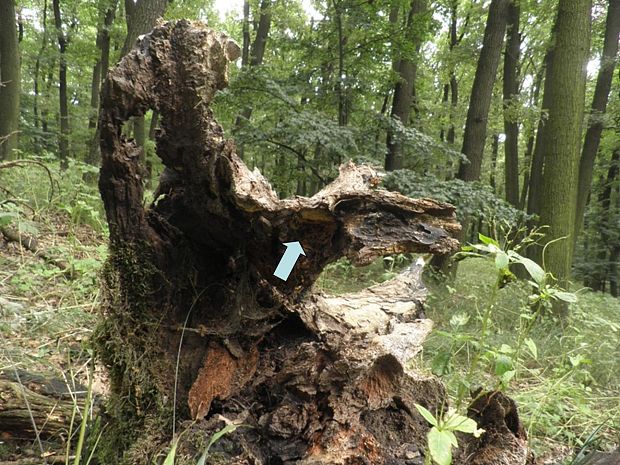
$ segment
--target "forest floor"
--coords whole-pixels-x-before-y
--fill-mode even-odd
[[[466,407],[467,397],[464,393],[479,386],[501,388],[516,399],[533,448],[540,458],[539,463],[568,464],[581,449],[612,450],[620,445],[620,373],[617,368],[620,355],[620,300],[598,293],[578,291],[579,301],[571,307],[570,316],[563,322],[547,318],[537,322],[526,335],[523,330],[529,292],[527,283],[512,283],[496,292],[492,290],[496,276],[493,264],[479,258],[461,261],[455,280],[448,285],[431,284],[426,314],[437,326],[421,355],[411,362],[418,371],[439,376],[446,384],[454,402],[461,410]],[[70,190],[76,179],[67,178],[60,183],[61,191],[73,192],[71,199],[61,197],[43,202],[40,182],[25,175],[18,184],[3,183],[36,208],[20,211],[15,224],[23,232],[37,237],[40,246],[47,254],[67,261],[68,270],[63,270],[26,250],[18,244],[0,241],[0,372],[17,369],[84,384],[93,354],[88,342],[95,326],[100,299],[98,277],[107,254],[106,232],[101,220],[101,206],[94,186],[77,193]],[[316,285],[329,294],[350,292],[390,278],[415,257],[399,256],[361,268],[352,268],[345,259],[328,266]],[[16,450],[7,448],[7,437],[0,437],[0,460],[15,457]],[[95,375],[94,393],[105,395],[105,380]],[[36,456],[37,444],[25,443],[21,452]],[[520,346],[528,347],[521,356],[513,356]],[[480,341],[481,327],[484,323],[486,338]]]

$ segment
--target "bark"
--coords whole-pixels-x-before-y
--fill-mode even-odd
[[[0,227],[0,234],[9,242],[15,242],[19,244],[27,250],[31,252],[36,256],[64,271],[69,278],[74,277],[74,270],[72,270],[71,265],[65,260],[57,257],[48,251],[40,247],[36,238],[9,227]]]
[[[47,13],[48,5],[47,0],[44,0],[42,11],[42,18],[41,22],[43,30],[41,45],[35,61],[35,67],[33,79],[33,108],[34,124],[37,129],[40,127],[39,104],[39,100],[40,92],[39,83],[41,71],[41,62],[48,44],[47,21]],[[35,137],[35,150],[40,154],[41,148],[40,134]]]
[[[36,440],[37,432],[42,439],[55,439],[59,440],[66,435],[75,408],[82,411],[86,390],[78,386],[77,393],[62,380],[26,372],[22,370],[12,371],[8,370],[4,373],[0,372],[0,432],[5,440],[11,441],[18,440]],[[78,403],[74,404],[73,396]]]
[[[510,111],[517,101],[519,91],[518,74],[518,67],[520,51],[520,7],[518,2],[513,0],[508,9],[508,22],[506,48],[504,58],[503,83],[504,115],[504,130],[506,137],[504,144],[505,154],[505,194],[507,202],[518,209],[519,203],[519,163],[518,158],[519,124],[514,115],[510,115]]]
[[[53,0],[53,4],[54,22],[56,30],[59,49],[59,106],[60,132],[58,136],[58,155],[63,169],[68,168],[69,148],[69,134],[70,132],[68,106],[67,71],[66,52],[68,44],[68,39],[62,28],[62,20],[60,6],[60,0]]]
[[[608,280],[612,282],[612,277],[616,274],[615,261],[613,258],[614,250],[618,248],[615,239],[611,241],[609,231],[614,227],[610,224],[610,218],[614,218],[612,207],[612,195],[615,186],[615,182],[619,179],[620,165],[620,147],[612,153],[611,161],[604,184],[604,186],[597,199],[601,207],[602,212],[598,221],[598,232],[602,246],[598,256],[598,262],[606,264],[602,268],[596,275],[591,287],[595,290],[603,291]]]
[[[158,126],[159,119],[159,115],[157,111],[153,111],[149,127],[148,135],[148,139],[154,141],[155,141],[157,128]]]
[[[519,209],[524,210],[526,209],[528,196],[530,185],[530,172],[534,147],[535,137],[535,131],[532,129],[527,141],[524,157],[524,174],[519,205]],[[539,103],[539,96],[544,72],[544,68],[542,68],[536,75],[533,93],[530,101],[530,105],[536,108]]]
[[[102,161],[100,188],[110,229],[110,257],[104,273],[105,317],[96,333],[97,353],[110,372],[112,391],[110,406],[111,421],[100,447],[111,455],[104,463],[117,463],[116,452],[124,449],[123,463],[153,463],[154,457],[169,445],[172,424],[182,431],[177,455],[197,456],[196,444],[221,429],[223,420],[252,425],[220,439],[211,451],[224,463],[341,464],[367,463],[405,465],[411,456],[419,456],[429,427],[413,406],[417,401],[436,411],[445,405],[445,390],[437,380],[413,374],[406,365],[432,326],[419,312],[423,293],[416,267],[391,281],[354,294],[330,297],[311,291],[324,265],[346,255],[355,265],[366,264],[386,253],[414,251],[448,254],[459,246],[453,237],[459,229],[452,206],[428,200],[415,200],[377,188],[378,174],[369,166],[342,165],[338,179],[311,198],[280,199],[258,171],[251,172],[236,155],[234,144],[226,138],[208,106],[217,90],[227,86],[227,60],[237,59],[240,47],[199,23],[182,21],[160,25],[109,74],[104,88],[100,121]],[[136,143],[121,136],[121,127],[128,119],[151,109],[161,112],[161,128],[157,137],[157,151],[171,180],[163,196],[147,208],[143,202],[142,169]],[[300,240],[305,251],[286,282],[272,275],[283,253],[282,242]]]
[[[496,177],[497,161],[499,149],[499,134],[494,134],[492,138],[491,163],[490,180],[489,178],[490,185],[494,193],[496,193]]]
[[[453,68],[450,73],[450,79],[449,83],[450,89],[450,126],[447,135],[447,142],[452,145],[455,143],[455,136],[456,134],[454,121],[458,104],[458,83],[455,70]],[[461,41],[465,32],[465,27],[460,37],[457,34],[458,2],[457,0],[453,0],[451,7],[450,41],[450,50],[452,51]]]
[[[110,31],[114,22],[118,4],[118,0],[112,0],[112,2],[106,1],[107,6],[105,10],[103,21],[103,25],[99,32],[97,39],[97,45],[100,51],[100,57],[98,61],[100,65],[98,75],[100,80],[95,86],[94,78],[98,71],[94,71],[92,92],[96,92],[96,102],[91,97],[91,102],[96,103],[95,112],[95,122],[98,118],[101,85],[107,74],[109,68],[110,58]],[[98,145],[99,135],[99,131],[95,124],[95,130],[94,135],[89,147],[89,151],[86,162],[94,165],[98,165],[100,161],[99,144]]]
[[[55,59],[52,59],[52,61],[49,65],[46,75],[45,80],[45,95],[50,96],[51,94],[52,86],[54,82],[54,69],[56,65]],[[41,111],[41,127],[43,135],[46,136],[50,134],[48,124],[48,116],[49,114],[48,105],[44,105]],[[46,138],[43,142],[44,147],[49,150],[50,146],[49,142]]]
[[[449,101],[450,85],[448,84],[444,84],[443,89],[442,103],[442,107],[446,107]],[[440,140],[445,143],[445,135],[446,133],[445,128],[442,124],[442,126],[440,130]]]
[[[461,161],[457,178],[467,181],[476,181],[480,179],[490,105],[505,32],[510,0],[491,0],[484,36],[482,49],[480,53],[471,94],[464,135],[462,153],[468,158],[468,162]]]
[[[408,126],[411,109],[413,103],[415,80],[417,72],[417,56],[409,57],[397,56],[393,68],[397,72],[399,79],[395,86],[391,114],[391,118],[398,121],[404,126]],[[412,0],[406,23],[406,39],[414,45],[417,54],[420,49],[424,26],[423,21],[426,10],[426,0]],[[387,137],[387,152],[385,162],[386,171],[398,170],[403,168],[403,147],[398,134],[393,130],[388,130]]]
[[[250,33],[250,4],[249,0],[244,0],[243,9],[243,41],[241,59],[242,57],[242,68],[246,68],[249,64],[249,58],[250,40],[251,42]]]
[[[344,34],[343,21],[343,8],[341,0],[334,0],[333,2],[334,14],[337,32],[338,42],[337,46],[338,56],[338,76],[336,82],[336,91],[338,107],[338,122],[339,126],[346,126],[348,122],[347,100],[346,89],[346,84],[345,53],[344,49],[347,40]]]
[[[0,0],[0,102],[2,102],[2,108],[0,112],[0,161],[13,158],[13,153],[18,144],[19,115],[20,103],[20,63],[16,21],[15,5],[13,0]]]
[[[613,74],[618,56],[618,46],[620,34],[620,0],[610,0],[609,3],[601,62],[592,103],[589,124],[585,137],[579,165],[578,188],[574,239],[576,240],[581,230],[588,197],[590,192],[595,161],[604,125],[601,117],[605,114],[612,83]]]
[[[581,465],[614,465],[620,463],[620,449],[617,449],[613,452],[593,452],[584,457],[583,459],[578,462]]]
[[[99,93],[101,78],[101,62],[99,58],[97,58],[93,68],[91,83],[91,97],[90,101],[91,109],[91,113],[89,117],[89,123],[88,127],[92,129],[96,128],[96,122],[98,115],[97,116],[99,105]]]
[[[610,290],[610,294],[614,297],[620,297],[620,287],[619,268],[618,264],[620,263],[620,245],[616,245],[612,250],[610,258],[609,272]]]
[[[150,31],[155,25],[156,21],[164,15],[167,6],[170,0],[124,0],[127,29],[127,34],[121,52],[121,56],[126,55],[135,45],[138,37]],[[133,134],[140,147],[144,147],[145,140],[146,140],[144,115],[136,118],[133,122]],[[140,156],[146,156],[143,149]]]
[[[127,34],[121,52],[121,56],[125,56],[136,45],[136,41],[140,35],[145,34],[152,29],[156,21],[164,15],[169,0],[125,0],[125,7],[127,30]]]
[[[577,190],[578,168],[585,94],[586,68],[589,52],[591,25],[591,0],[559,0],[556,26],[555,47],[551,71],[548,75],[550,86],[545,88],[545,96],[549,94],[548,118],[540,142],[541,152],[545,154],[540,203],[540,224],[550,226],[544,241],[553,243],[548,245],[544,261],[547,269],[564,285],[570,276],[574,242],[573,237],[575,229],[575,206],[577,199]]]
[[[558,23],[556,14],[556,19],[553,26],[550,41],[543,61],[544,73],[544,88],[541,109],[541,115],[536,133],[534,149],[531,162],[527,212],[531,215],[538,215],[540,210],[540,195],[544,162],[544,157],[543,146],[541,142],[547,126],[548,113],[553,91],[553,82],[551,82],[551,78],[554,60],[555,48],[555,39]]]
[[[271,6],[271,0],[261,0],[258,25],[254,42],[252,43],[250,51],[249,66],[253,67],[262,65],[263,61],[272,20]],[[238,132],[250,120],[253,110],[251,106],[246,106],[236,118],[234,133]],[[243,146],[239,146],[238,154],[243,160]]]

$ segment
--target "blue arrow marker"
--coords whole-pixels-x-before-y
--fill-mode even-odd
[[[285,281],[287,280],[300,255],[306,255],[300,243],[298,241],[294,242],[290,242],[284,243],[286,250],[279,263],[274,273],[275,276]]]

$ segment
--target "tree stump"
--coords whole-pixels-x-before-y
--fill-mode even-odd
[[[313,291],[313,284],[327,264],[345,256],[355,265],[364,265],[383,255],[405,252],[448,254],[457,250],[459,229],[453,206],[428,199],[415,200],[378,188],[380,177],[371,167],[344,164],[337,180],[311,198],[280,199],[260,172],[245,167],[208,107],[216,91],[227,86],[227,63],[239,56],[239,46],[198,22],[161,23],[106,77],[100,116],[102,164],[99,184],[110,230],[110,256],[104,271],[104,317],[95,337],[99,356],[110,372],[112,396],[107,407],[110,423],[102,448],[105,463],[147,464],[162,461],[174,432],[182,432],[175,463],[194,463],[212,434],[229,422],[246,424],[212,445],[209,463],[244,464],[421,464],[428,426],[415,409],[416,402],[435,412],[445,407],[444,386],[436,378],[419,376],[408,368],[407,361],[417,353],[432,324],[420,315],[424,292],[416,266],[393,280],[354,294],[331,297]],[[161,128],[157,136],[157,153],[166,167],[154,203],[145,207],[140,148],[122,133],[123,124],[151,108],[161,114]],[[273,275],[287,242],[300,241],[305,252],[286,281]]]

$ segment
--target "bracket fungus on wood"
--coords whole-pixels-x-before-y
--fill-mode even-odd
[[[225,463],[254,464],[410,464],[419,462],[428,426],[413,408],[416,402],[435,410],[446,402],[443,386],[437,379],[419,376],[407,368],[407,361],[418,351],[432,324],[420,315],[424,292],[416,266],[392,281],[349,295],[328,298],[311,288],[325,266],[343,256],[360,266],[386,254],[409,252],[448,254],[457,249],[459,228],[453,206],[428,199],[415,200],[378,188],[379,176],[370,166],[342,165],[338,179],[310,198],[280,199],[258,170],[250,171],[236,155],[234,144],[225,138],[209,107],[216,91],[227,86],[227,65],[239,55],[238,45],[198,22],[160,23],[109,74],[104,86],[100,119],[102,165],[99,184],[110,228],[110,257],[104,272],[104,316],[95,336],[100,358],[110,370],[113,396],[108,407],[112,427],[106,432],[115,449],[122,448],[122,463],[150,463],[169,442],[175,419],[185,431],[178,454],[187,457],[197,454],[200,442],[222,427],[222,419],[251,425],[236,431],[234,439],[223,438],[213,447]],[[153,108],[162,116],[156,151],[166,168],[152,205],[145,206],[140,148],[123,134],[123,123]],[[305,252],[286,282],[272,275],[284,250],[283,242],[301,241]]]

